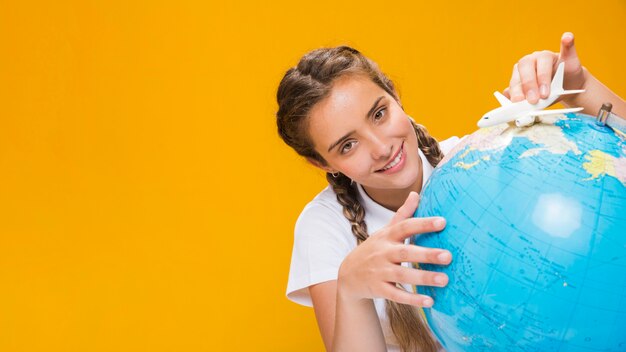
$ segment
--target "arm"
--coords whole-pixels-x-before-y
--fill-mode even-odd
[[[339,320],[343,323],[339,325],[353,328],[347,328],[346,332],[341,331],[336,334],[345,337],[343,338],[351,344],[357,340],[366,347],[358,347],[350,344],[350,349],[380,351],[385,351],[385,342],[376,311],[372,300],[364,300],[355,302],[340,296],[337,290],[337,281],[335,280],[314,285],[309,288],[319,329],[327,351],[341,350],[339,345],[333,348],[333,343],[335,332],[335,319]],[[374,332],[364,336],[365,331]]]
[[[525,56],[514,66],[509,86],[503,93],[514,102],[526,99],[531,103],[536,103],[539,98],[546,98],[549,94],[550,84],[552,76],[560,62],[565,62],[564,89],[585,89],[585,93],[563,96],[562,104],[567,107],[584,107],[583,113],[595,116],[604,102],[611,102],[613,106],[613,112],[623,117],[626,116],[626,102],[598,80],[580,63],[575,47],[573,33],[564,33],[561,39],[561,48],[559,54],[548,51],[535,52]]]
[[[332,351],[385,351],[385,341],[373,301],[375,297],[390,299],[400,303],[424,307],[430,306],[433,302],[430,297],[418,294],[409,293],[395,287],[394,282],[408,283],[414,285],[445,286],[447,279],[444,274],[424,271],[400,266],[400,262],[418,262],[438,264],[448,264],[451,260],[451,254],[447,251],[404,244],[404,239],[418,233],[441,231],[446,222],[436,222],[437,218],[412,218],[420,198],[413,192],[398,211],[388,226],[366,240],[349,254],[342,262],[337,280],[314,285],[309,287],[319,328],[327,350]],[[442,276],[443,280],[435,284],[435,276]]]
[[[336,298],[337,292],[337,280],[333,280],[310,286],[309,290],[319,330],[327,351],[331,351],[332,343],[334,335],[335,323]]]
[[[585,68],[583,66],[583,73],[585,76],[585,84],[583,88],[586,92],[573,97],[570,101],[563,101],[562,103],[567,107],[575,107],[579,106],[584,108],[583,112],[590,115],[596,115],[603,103],[609,102],[613,105],[612,112],[622,117],[626,117],[626,102],[597,79]]]

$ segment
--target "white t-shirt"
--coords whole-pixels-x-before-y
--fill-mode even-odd
[[[344,259],[357,245],[357,241],[351,230],[351,225],[343,214],[343,208],[338,202],[330,184],[305,206],[296,223],[291,264],[287,289],[287,297],[294,302],[307,306],[313,306],[308,288],[312,285],[337,279],[339,267]],[[391,220],[395,213],[372,200],[363,189],[361,185],[357,184],[358,194],[359,199],[365,211],[365,221],[369,233],[372,234],[388,224]],[[385,313],[385,299],[374,299],[375,306],[378,314],[389,351],[400,351]],[[423,171],[423,186],[434,170],[423,153],[418,149],[422,161]],[[441,150],[445,154],[455,146],[461,140],[457,137],[453,137],[439,143]]]

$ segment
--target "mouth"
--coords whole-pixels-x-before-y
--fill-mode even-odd
[[[403,142],[398,150],[391,160],[382,168],[375,171],[382,173],[390,170],[394,170],[399,168],[404,160],[404,154],[405,156],[404,147],[404,142]]]

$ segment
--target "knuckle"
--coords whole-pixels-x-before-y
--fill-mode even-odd
[[[522,82],[522,86],[524,91],[526,91],[535,87],[536,85],[536,81],[532,79],[524,79]]]
[[[419,297],[419,296],[412,294],[406,299],[406,304],[408,304],[414,306],[420,306],[421,308],[421,301]]]
[[[435,274],[431,272],[424,272],[423,279],[425,285],[431,286],[435,286]]]
[[[398,259],[403,262],[404,262],[408,261],[409,255],[409,251],[407,247],[405,246],[403,246],[399,249],[398,254]]]
[[[405,233],[406,232],[407,232],[408,223],[407,221],[403,221],[399,223],[397,227],[399,232]]]
[[[430,273],[428,279],[430,285],[435,286],[444,286],[448,283],[448,279],[447,275],[440,273]]]
[[[417,285],[426,285],[427,283],[425,280],[424,271],[419,269],[417,271],[416,269],[414,276],[415,274],[414,283]]]
[[[519,65],[522,66],[529,64],[533,59],[532,54],[530,55],[526,55],[519,60]]]
[[[537,77],[540,82],[549,83],[551,79],[551,76],[549,74],[545,73],[539,73]]]
[[[393,289],[391,293],[390,291],[389,298],[390,299],[397,302],[401,302],[402,300],[402,295],[400,291],[396,289]]]
[[[402,270],[398,270],[400,271],[397,271],[395,277],[395,281],[399,283],[408,283],[408,279],[409,279],[406,271]]]
[[[398,278],[396,270],[396,266],[391,266],[381,271],[381,275],[385,281],[389,282],[393,282],[394,281]]]
[[[536,77],[531,75],[526,75],[528,76],[523,76],[521,79],[522,86],[532,85],[532,84],[536,82]]]
[[[423,247],[419,246],[415,246],[416,248],[416,257],[414,258],[417,263],[424,262],[426,249]]]
[[[433,249],[429,251],[427,256],[429,261],[429,263],[440,263],[441,261],[438,257],[438,256],[441,252],[441,251],[434,249]]]
[[[370,278],[374,278],[377,277],[378,271],[374,266],[370,266],[366,267],[364,271],[365,271],[366,277]]]

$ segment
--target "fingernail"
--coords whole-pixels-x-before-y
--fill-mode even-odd
[[[548,86],[546,84],[542,84],[540,87],[540,93],[542,96],[543,97],[547,97],[548,95]]]
[[[434,282],[439,285],[443,285],[445,284],[447,280],[446,276],[442,275],[438,275],[434,277]]]
[[[527,94],[527,99],[529,102],[536,101],[538,99],[537,94],[534,90],[529,90]]]
[[[445,219],[441,217],[437,217],[433,222],[433,225],[437,228],[443,228],[445,225]]]
[[[422,302],[424,308],[425,307],[431,307],[433,304],[434,303],[432,299],[428,298],[426,299],[424,299],[423,304]]]
[[[451,261],[451,253],[447,251],[443,251],[442,253],[438,254],[437,259],[442,263],[447,263]]]

